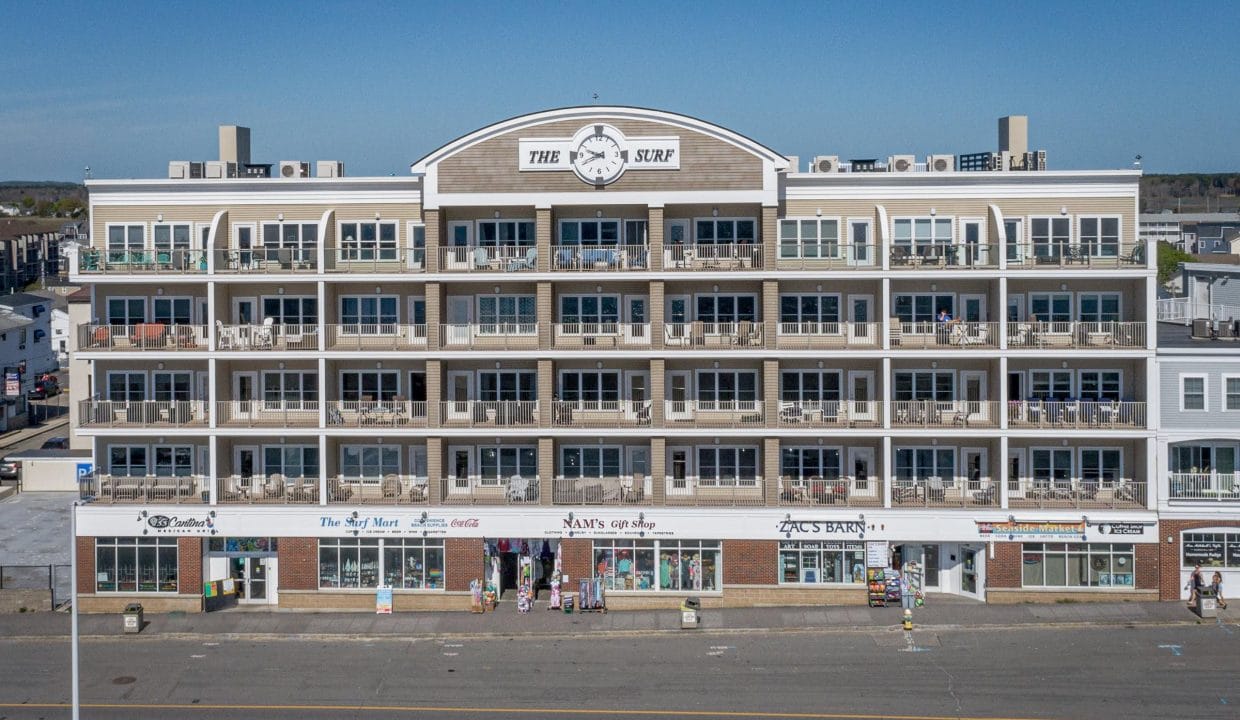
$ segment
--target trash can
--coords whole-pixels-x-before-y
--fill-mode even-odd
[[[1198,592],[1194,610],[1201,618],[1217,618],[1217,598],[1213,590],[1209,588],[1201,588]]]
[[[143,625],[143,605],[136,603],[131,603],[126,606],[123,612],[124,630],[126,634],[141,632]]]
[[[701,603],[699,598],[695,597],[686,597],[682,603],[680,608],[681,612],[681,629],[699,629],[701,620],[700,615]]]

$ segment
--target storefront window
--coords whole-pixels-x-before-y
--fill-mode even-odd
[[[783,541],[780,545],[779,559],[780,567],[779,583],[784,584],[863,583],[865,562],[864,555],[864,542],[817,542]]]
[[[596,541],[594,545],[595,577],[604,578],[604,586],[609,590],[656,590],[655,541],[636,540]]]
[[[712,592],[722,589],[722,558],[719,541],[699,540],[673,541],[617,541],[599,541],[594,543],[594,567],[595,577],[604,579],[606,587],[611,590],[657,591],[661,590],[684,591],[691,590]]]
[[[1183,565],[1189,567],[1199,564],[1205,567],[1217,567],[1240,568],[1240,533],[1209,532],[1185,533],[1183,537]]]
[[[277,538],[259,537],[230,537],[226,538],[215,537],[208,539],[208,551],[213,552],[276,552],[278,548],[278,542]]]
[[[444,580],[444,544],[442,540],[406,539],[386,539],[382,541],[385,585],[393,588],[414,589],[442,589]]]
[[[177,542],[175,538],[96,538],[96,592],[153,592],[176,593],[178,589],[178,569]]]
[[[325,539],[319,541],[319,585],[321,589],[340,588],[373,588],[378,586],[380,577],[379,560],[379,539],[357,538],[355,539]]]
[[[1027,543],[1023,545],[1022,564],[1022,583],[1024,587],[1105,587],[1128,588],[1134,587],[1135,569],[1134,549],[1132,545],[1068,543]]]

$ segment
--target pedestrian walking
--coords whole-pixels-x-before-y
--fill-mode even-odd
[[[1219,571],[1215,571],[1213,574],[1210,586],[1215,596],[1219,608],[1226,609],[1227,605],[1222,594],[1222,576]]]
[[[1190,590],[1190,596],[1188,604],[1191,608],[1194,605],[1198,598],[1200,591],[1204,585],[1204,579],[1201,571],[1201,567],[1198,563],[1195,567],[1191,575],[1186,589]]]

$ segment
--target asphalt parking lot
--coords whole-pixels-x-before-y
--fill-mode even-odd
[[[0,567],[57,565],[56,572],[56,599],[67,598],[69,593],[70,533],[70,508],[77,497],[76,493],[54,492],[22,492],[0,502]],[[46,576],[38,573],[5,569],[5,575],[11,577],[22,576],[25,581],[33,581],[33,575]]]

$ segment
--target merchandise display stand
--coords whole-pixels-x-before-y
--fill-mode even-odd
[[[866,570],[868,597],[868,603],[870,607],[885,607],[887,603],[887,583],[885,570],[881,568],[870,568]]]
[[[920,564],[916,562],[910,562],[905,565],[904,571],[907,577],[909,584],[914,596],[914,602],[916,607],[922,607],[924,603],[923,582],[924,584],[924,572]]]
[[[483,613],[485,609],[483,601],[483,587],[481,582],[476,578],[470,580],[471,606],[471,612],[476,613]]]
[[[561,557],[557,547],[554,563],[554,568],[550,583],[550,594],[548,608],[550,610],[556,610],[562,607],[561,579],[562,577],[562,564]]]
[[[519,578],[518,587],[517,606],[519,613],[528,613],[532,609],[533,597],[532,558],[526,554],[519,558],[518,573]]]
[[[578,608],[579,612],[606,612],[604,578],[596,578],[592,580],[581,580],[579,584]]]

